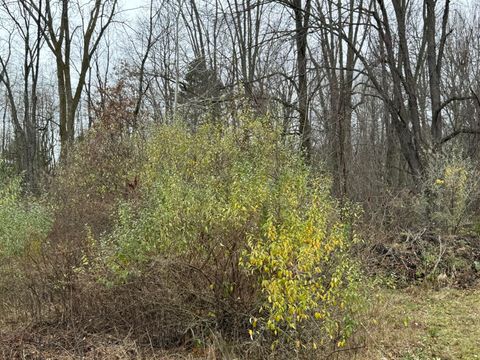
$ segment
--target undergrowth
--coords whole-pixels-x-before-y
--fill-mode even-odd
[[[38,256],[30,268],[17,272],[30,280],[19,285],[28,296],[36,301],[38,312],[27,306],[18,309],[29,315],[33,324],[56,323],[68,334],[74,329],[76,334],[108,334],[114,331],[117,336],[129,336],[139,343],[162,349],[181,347],[206,349],[215,344],[240,344],[232,353],[245,353],[251,358],[296,356],[306,358],[324,353],[326,348],[343,349],[356,329],[358,315],[363,309],[362,278],[358,264],[351,255],[351,247],[358,241],[354,231],[355,212],[347,206],[340,207],[330,194],[330,179],[313,172],[303,161],[301,154],[282,138],[281,133],[267,118],[254,120],[248,113],[237,119],[235,127],[206,124],[193,131],[179,124],[160,126],[146,139],[101,122],[75,147],[71,149],[56,177],[49,186],[53,221],[47,222],[40,233],[27,231],[35,222],[17,224],[18,229],[26,234],[25,243],[36,244]],[[26,214],[35,215],[36,207],[32,205]],[[22,206],[20,198],[13,198],[14,206]],[[15,292],[7,291],[2,296],[15,296]],[[13,239],[4,239],[13,247]]]

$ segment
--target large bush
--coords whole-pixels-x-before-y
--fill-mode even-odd
[[[54,219],[47,243],[42,249],[42,260],[31,265],[36,273],[32,290],[37,293],[43,293],[48,302],[42,301],[44,315],[60,317],[64,323],[81,322],[84,317],[94,316],[95,312],[82,306],[91,300],[93,307],[101,305],[100,294],[89,288],[93,284],[80,277],[76,270],[89,257],[93,257],[95,251],[90,242],[90,237],[99,237],[110,232],[115,222],[116,209],[122,200],[134,196],[135,178],[135,167],[141,163],[141,143],[138,133],[130,133],[126,131],[121,117],[115,118],[112,112],[108,118],[99,117],[90,130],[70,147],[66,156],[62,158],[54,176],[47,187],[48,200],[54,209]],[[111,299],[105,299],[106,305]]]
[[[329,180],[313,176],[298,154],[283,142],[279,132],[266,121],[251,120],[246,116],[238,127],[202,126],[193,134],[182,126],[163,126],[152,136],[147,149],[147,162],[139,174],[140,195],[119,207],[117,223],[112,233],[99,242],[101,260],[105,259],[109,275],[102,272],[101,280],[116,290],[136,283],[144,290],[135,305],[142,308],[143,325],[162,324],[158,342],[174,342],[186,337],[197,340],[210,331],[218,331],[224,336],[250,336],[255,339],[279,342],[290,338],[296,346],[316,346],[329,335],[340,346],[352,330],[351,316],[358,299],[356,270],[348,255],[348,250],[353,238],[351,226],[341,221],[342,215],[329,194]],[[105,261],[96,261],[97,266]]]

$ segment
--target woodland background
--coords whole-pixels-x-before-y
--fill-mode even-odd
[[[6,358],[82,357],[150,358],[155,356],[256,357],[338,357],[422,359],[437,358],[474,358],[479,336],[455,342],[466,321],[441,317],[442,307],[473,303],[454,316],[469,318],[469,310],[479,305],[477,288],[480,269],[479,167],[480,145],[480,4],[451,0],[155,0],[135,2],[111,0],[1,0],[0,5],[0,185],[0,330],[0,353]],[[419,339],[385,339],[376,330],[400,323]],[[418,307],[418,294],[432,300]],[[400,312],[387,313],[391,304]]]

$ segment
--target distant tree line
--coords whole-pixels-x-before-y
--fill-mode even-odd
[[[110,108],[113,100],[126,115],[118,118],[128,133],[150,123],[166,123],[181,119],[194,131],[202,123],[212,121],[235,126],[235,114],[246,106],[282,125],[284,137],[296,141],[306,160],[314,166],[321,163],[332,173],[335,195],[363,200],[381,189],[418,186],[431,158],[453,143],[474,159],[478,159],[480,139],[480,20],[480,6],[443,0],[146,0],[140,9],[128,10],[128,3],[115,0],[76,1],[60,0],[3,0],[0,4],[0,15],[3,25],[0,43],[0,80],[1,152],[25,177],[27,186],[35,192],[43,175],[52,173],[73,142],[94,124],[99,114]]]

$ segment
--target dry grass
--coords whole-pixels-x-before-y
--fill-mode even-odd
[[[0,359],[23,360],[50,360],[131,360],[150,359],[173,360],[218,359],[217,352],[210,347],[188,351],[184,349],[167,350],[157,349],[150,346],[137,344],[134,340],[128,337],[120,338],[110,335],[80,334],[74,335],[65,331],[48,327],[49,328],[24,329],[13,332],[0,332]]]
[[[401,290],[383,289],[372,295],[372,305],[371,310],[363,324],[363,332],[356,337],[356,344],[349,345],[353,350],[346,349],[328,354],[312,354],[311,359],[328,359],[344,360],[348,359],[367,360],[471,360],[480,359],[480,286],[470,289],[448,289],[435,290],[416,287]],[[48,359],[69,360],[83,359],[87,360],[100,359],[136,360],[141,359],[180,359],[184,360],[203,359],[243,359],[252,358],[243,353],[239,344],[235,345],[236,351],[230,350],[222,343],[213,341],[210,346],[164,350],[136,342],[133,336],[109,334],[90,334],[70,328],[63,328],[47,325],[14,330],[4,323],[0,332],[0,359],[29,359],[44,360]]]

